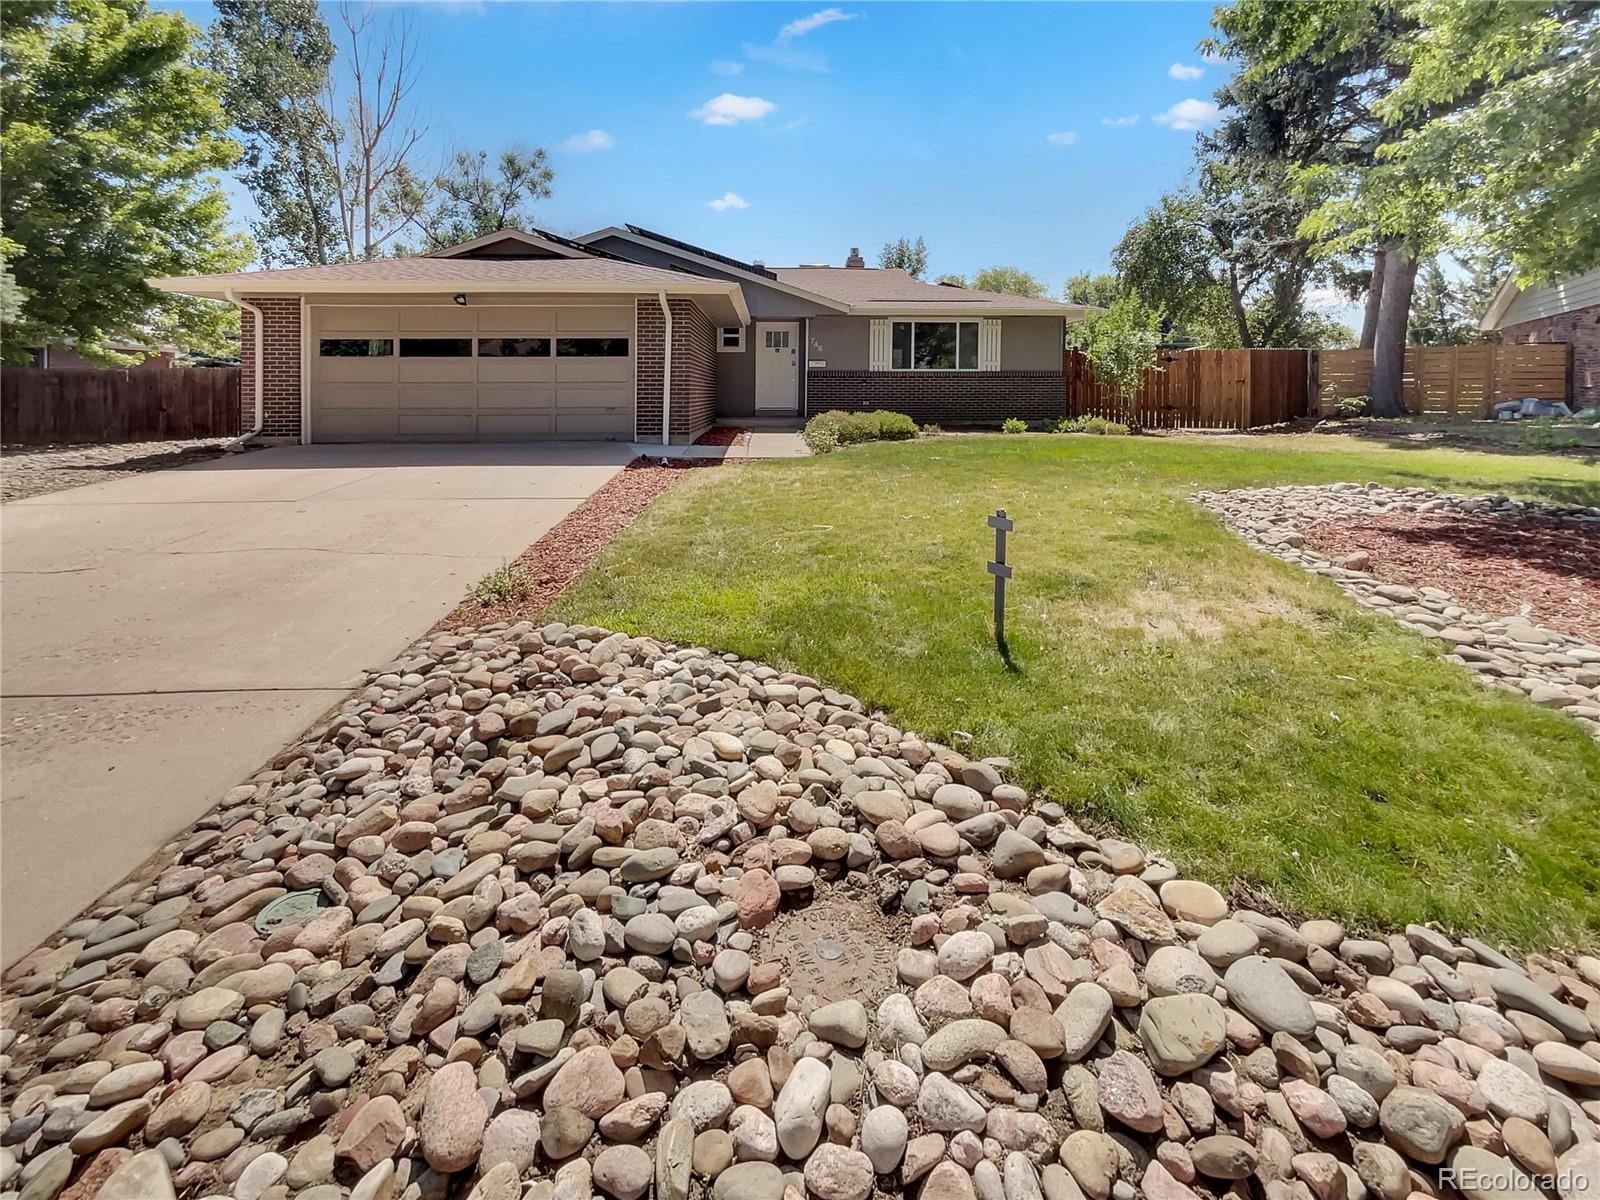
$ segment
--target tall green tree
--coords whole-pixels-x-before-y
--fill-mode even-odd
[[[332,121],[321,102],[335,50],[330,32],[314,0],[215,0],[217,15],[206,36],[207,61],[223,80],[222,103],[244,148],[237,174],[255,202],[258,214],[251,226],[261,261],[265,266],[327,264],[343,256],[334,204],[338,183],[327,151]]]
[[[1478,325],[1508,271],[1508,265],[1502,257],[1489,253],[1458,252],[1447,260],[1443,255],[1435,256],[1422,265],[1413,299],[1408,331],[1408,342],[1414,345],[1465,345],[1492,340],[1493,335],[1480,332]]]
[[[151,11],[142,0],[18,0],[6,3],[0,37],[5,62],[0,77],[0,256],[26,296],[21,320],[6,325],[0,347],[5,362],[25,361],[30,347],[71,338],[85,357],[114,364],[122,360],[110,343],[168,335],[197,350],[223,350],[233,315],[218,305],[165,295],[145,284],[150,277],[235,270],[251,257],[247,241],[225,232],[226,200],[214,172],[231,164],[239,154],[217,96],[221,82],[199,62],[196,28],[180,13]]]
[[[993,266],[979,271],[973,276],[970,285],[972,289],[1035,298],[1043,298],[1049,289],[1043,282],[1024,270],[1010,266]]]
[[[456,152],[433,181],[431,206],[425,204],[417,222],[422,229],[425,250],[453,245],[509,227],[527,227],[535,224],[529,203],[551,196],[554,174],[544,149],[512,146],[497,154],[492,167],[484,150]]]
[[[1093,274],[1083,271],[1067,278],[1063,291],[1063,297],[1066,302],[1105,308],[1109,308],[1120,296],[1122,289],[1121,283],[1114,273]]]
[[[1381,0],[1373,4],[1333,0],[1303,5],[1243,0],[1215,14],[1248,83],[1292,69],[1297,63],[1337,69],[1350,87],[1369,90],[1370,154],[1347,162],[1317,160],[1299,171],[1298,184],[1316,203],[1302,227],[1325,257],[1376,244],[1384,253],[1375,275],[1374,368],[1371,389],[1376,412],[1403,413],[1400,391],[1404,347],[1418,265],[1428,256],[1463,242],[1482,241],[1514,262],[1523,282],[1541,282],[1591,267],[1600,257],[1600,94],[1600,8],[1588,0],[1488,1],[1461,5],[1449,0]]]
[[[1305,290],[1321,274],[1308,241],[1297,232],[1307,209],[1288,186],[1281,170],[1255,162],[1234,163],[1218,156],[1203,160],[1195,187],[1166,195],[1131,226],[1112,254],[1119,280],[1171,323],[1172,330],[1183,338],[1217,346],[1243,347],[1292,345],[1306,321]]]
[[[923,238],[919,235],[913,240],[903,237],[884,245],[879,254],[879,267],[883,269],[902,269],[913,278],[921,279],[928,267],[928,252]]]

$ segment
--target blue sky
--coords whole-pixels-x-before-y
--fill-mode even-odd
[[[453,147],[545,146],[557,171],[553,198],[538,205],[537,223],[567,234],[630,221],[768,265],[839,261],[856,244],[872,259],[883,242],[904,234],[925,236],[934,274],[1006,263],[1032,271],[1057,291],[1074,270],[1106,270],[1109,253],[1132,217],[1191,172],[1194,129],[1205,121],[1226,67],[1204,61],[1195,44],[1208,34],[1211,5],[1202,3],[778,3],[542,4],[439,0],[407,5],[423,44],[423,76],[414,97],[416,114],[428,127],[428,162]],[[209,5],[184,4],[197,24],[210,21]]]

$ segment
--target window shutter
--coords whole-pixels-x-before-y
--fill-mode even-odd
[[[979,370],[984,371],[997,371],[1001,369],[1001,320],[996,318],[986,318],[981,321],[979,356]]]
[[[890,321],[886,319],[872,319],[870,323],[869,352],[869,369],[875,371],[886,371],[890,369],[891,351],[891,334]]]

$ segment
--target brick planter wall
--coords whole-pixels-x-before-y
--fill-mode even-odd
[[[715,326],[690,300],[669,300],[673,329],[671,442],[690,443],[714,423],[716,400]],[[639,298],[636,303],[636,437],[641,441],[659,441],[661,434],[661,406],[664,337],[663,318],[656,298]]]
[[[1013,416],[1026,421],[1055,421],[1065,414],[1064,376],[1061,371],[917,372],[810,370],[807,374],[807,413],[812,415],[829,410],[859,411],[886,410],[904,413],[920,424],[965,425],[996,425]]]
[[[1600,404],[1600,306],[1592,306],[1567,313],[1501,328],[1499,338],[1502,343],[1569,343],[1569,403],[1586,407]]]
[[[296,298],[246,298],[247,302],[260,308],[263,312],[265,355],[263,376],[264,416],[262,438],[298,440],[301,435],[301,357],[300,300]],[[250,430],[255,424],[255,314],[241,308],[240,381],[241,430]]]

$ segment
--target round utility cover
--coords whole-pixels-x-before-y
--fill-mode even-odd
[[[254,923],[256,931],[265,937],[288,925],[300,923],[309,919],[322,909],[330,906],[330,900],[321,889],[313,889],[288,893],[267,904],[258,914]]]

